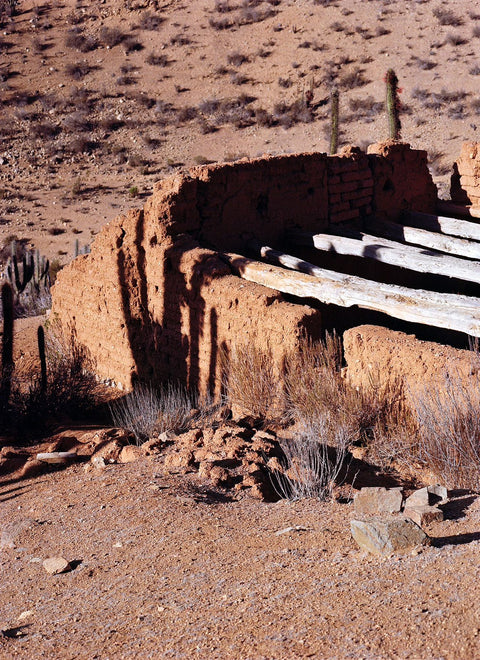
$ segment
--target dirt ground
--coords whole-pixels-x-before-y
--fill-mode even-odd
[[[338,658],[478,658],[480,653],[480,588],[478,579],[480,539],[480,501],[469,495],[460,496],[445,508],[447,519],[428,528],[434,544],[418,553],[383,559],[363,554],[349,535],[349,520],[355,516],[351,504],[310,501],[266,503],[249,498],[233,500],[192,476],[168,475],[162,469],[161,456],[87,472],[81,464],[32,479],[3,478],[0,484],[1,511],[0,546],[1,585],[0,652],[1,658],[224,658],[247,659]],[[60,555],[72,563],[73,571],[52,577],[44,570],[42,560]]]
[[[4,25],[0,33],[0,246],[14,236],[64,264],[73,258],[77,239],[81,250],[89,245],[102,225],[128,208],[141,206],[157,180],[186,167],[207,162],[329,148],[329,97],[334,84],[340,89],[340,145],[350,142],[362,146],[385,139],[388,129],[384,109],[384,75],[390,66],[396,70],[402,88],[402,137],[416,148],[427,149],[441,197],[448,196],[450,172],[464,140],[476,140],[480,98],[478,94],[480,14],[472,4],[457,0],[416,2],[290,0],[202,1],[116,0],[95,3],[72,0],[23,0],[13,21]],[[313,90],[313,99],[307,112],[295,112],[295,106]]]

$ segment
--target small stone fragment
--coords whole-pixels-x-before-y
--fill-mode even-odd
[[[415,507],[422,506],[428,506],[430,502],[429,499],[429,494],[427,486],[416,491],[406,499],[405,504],[405,508]]]
[[[352,536],[361,548],[373,554],[384,556],[388,556],[396,552],[408,552],[419,546],[427,544],[429,538],[418,525],[409,519],[399,517],[391,518],[379,518],[369,521],[351,520],[351,530]]]
[[[364,487],[355,495],[354,502],[355,513],[362,514],[395,513],[401,510],[403,498],[401,488],[387,489],[383,487]]]
[[[434,484],[436,485],[431,485],[427,487],[428,493],[437,497],[441,499],[442,500],[446,500],[448,497],[448,491],[446,487],[439,484]]]
[[[91,462],[94,466],[95,467],[99,469],[104,469],[107,465],[107,464],[105,460],[102,456],[95,455],[91,458]]]
[[[37,460],[40,461],[53,464],[65,464],[75,459],[77,456],[76,452],[66,451],[68,452],[50,452],[38,453],[36,457]]]
[[[61,557],[53,557],[47,559],[43,561],[43,566],[48,573],[52,575],[55,575],[70,571],[72,570],[70,565],[68,561]]]
[[[416,507],[406,507],[404,511],[404,515],[421,527],[435,521],[443,521],[444,517],[443,511],[437,507],[433,506],[418,506]]]
[[[141,447],[134,445],[128,445],[123,447],[121,451],[118,459],[120,463],[128,463],[133,462],[137,460],[144,455]]]

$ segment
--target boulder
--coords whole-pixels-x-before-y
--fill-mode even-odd
[[[400,512],[403,500],[402,489],[398,488],[387,489],[383,487],[364,487],[354,496],[354,508],[356,513],[365,515],[383,513],[391,513]]]
[[[378,518],[367,521],[351,520],[351,534],[361,549],[380,556],[388,556],[394,553],[403,553],[411,551],[420,546],[428,544],[429,538],[421,528],[411,520],[403,517],[394,517],[390,518]]]
[[[405,508],[417,507],[428,506],[430,503],[430,494],[426,486],[416,491],[409,496],[405,501]]]
[[[436,521],[443,521],[444,515],[442,510],[435,506],[426,506],[408,507],[406,506],[404,510],[404,515],[418,525],[422,527]]]

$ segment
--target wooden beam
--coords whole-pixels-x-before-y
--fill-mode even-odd
[[[461,220],[454,218],[438,215],[433,215],[416,212],[406,212],[402,218],[402,222],[404,221],[407,225],[421,229],[435,232],[469,240],[480,241],[480,224],[466,220]]]
[[[316,234],[304,232],[290,232],[289,237],[293,243],[312,246],[319,250],[345,255],[369,258],[387,264],[420,272],[451,277],[480,284],[480,263],[474,262],[418,247],[404,244],[368,234],[338,228],[335,230],[345,235]]]
[[[371,220],[367,222],[368,230],[383,237],[391,239],[398,242],[403,242],[428,248],[435,251],[449,254],[455,256],[466,257],[472,259],[480,259],[480,242],[445,235],[386,221],[386,222]]]
[[[478,299],[452,294],[445,294],[385,284],[320,268],[292,256],[274,250],[267,246],[257,246],[256,251],[258,255],[272,263],[283,265],[301,272],[293,272],[277,266],[267,264],[232,253],[225,253],[221,255],[236,274],[244,279],[287,294],[302,298],[312,298],[327,304],[333,304],[345,307],[357,306],[383,313],[402,320],[466,333],[472,336],[480,337],[480,304]]]

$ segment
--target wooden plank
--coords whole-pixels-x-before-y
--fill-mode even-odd
[[[472,336],[480,337],[480,303],[478,299],[454,294],[443,294],[380,283],[361,278],[323,269],[289,255],[276,251],[267,246],[261,246],[256,249],[258,254],[272,263],[283,265],[301,272],[293,272],[274,265],[270,265],[232,253],[223,253],[223,258],[241,278],[301,298],[312,298],[327,304],[333,304],[345,307],[357,306],[384,313],[395,318],[466,333]]]
[[[402,215],[402,220],[408,225],[421,229],[440,233],[468,240],[480,241],[480,224],[466,220],[462,220],[445,216],[437,215],[432,215],[416,212],[409,212]]]
[[[368,230],[383,237],[399,242],[403,241],[409,244],[426,247],[435,251],[472,259],[480,259],[480,242],[449,236],[434,232],[402,225],[392,222],[371,220],[367,222]]]
[[[446,276],[480,284],[480,263],[469,261],[423,248],[403,244],[373,235],[336,228],[337,232],[345,234],[341,236],[326,234],[316,234],[304,232],[289,232],[289,238],[296,244],[313,246],[317,249],[349,256],[369,258],[383,263],[424,273]]]

